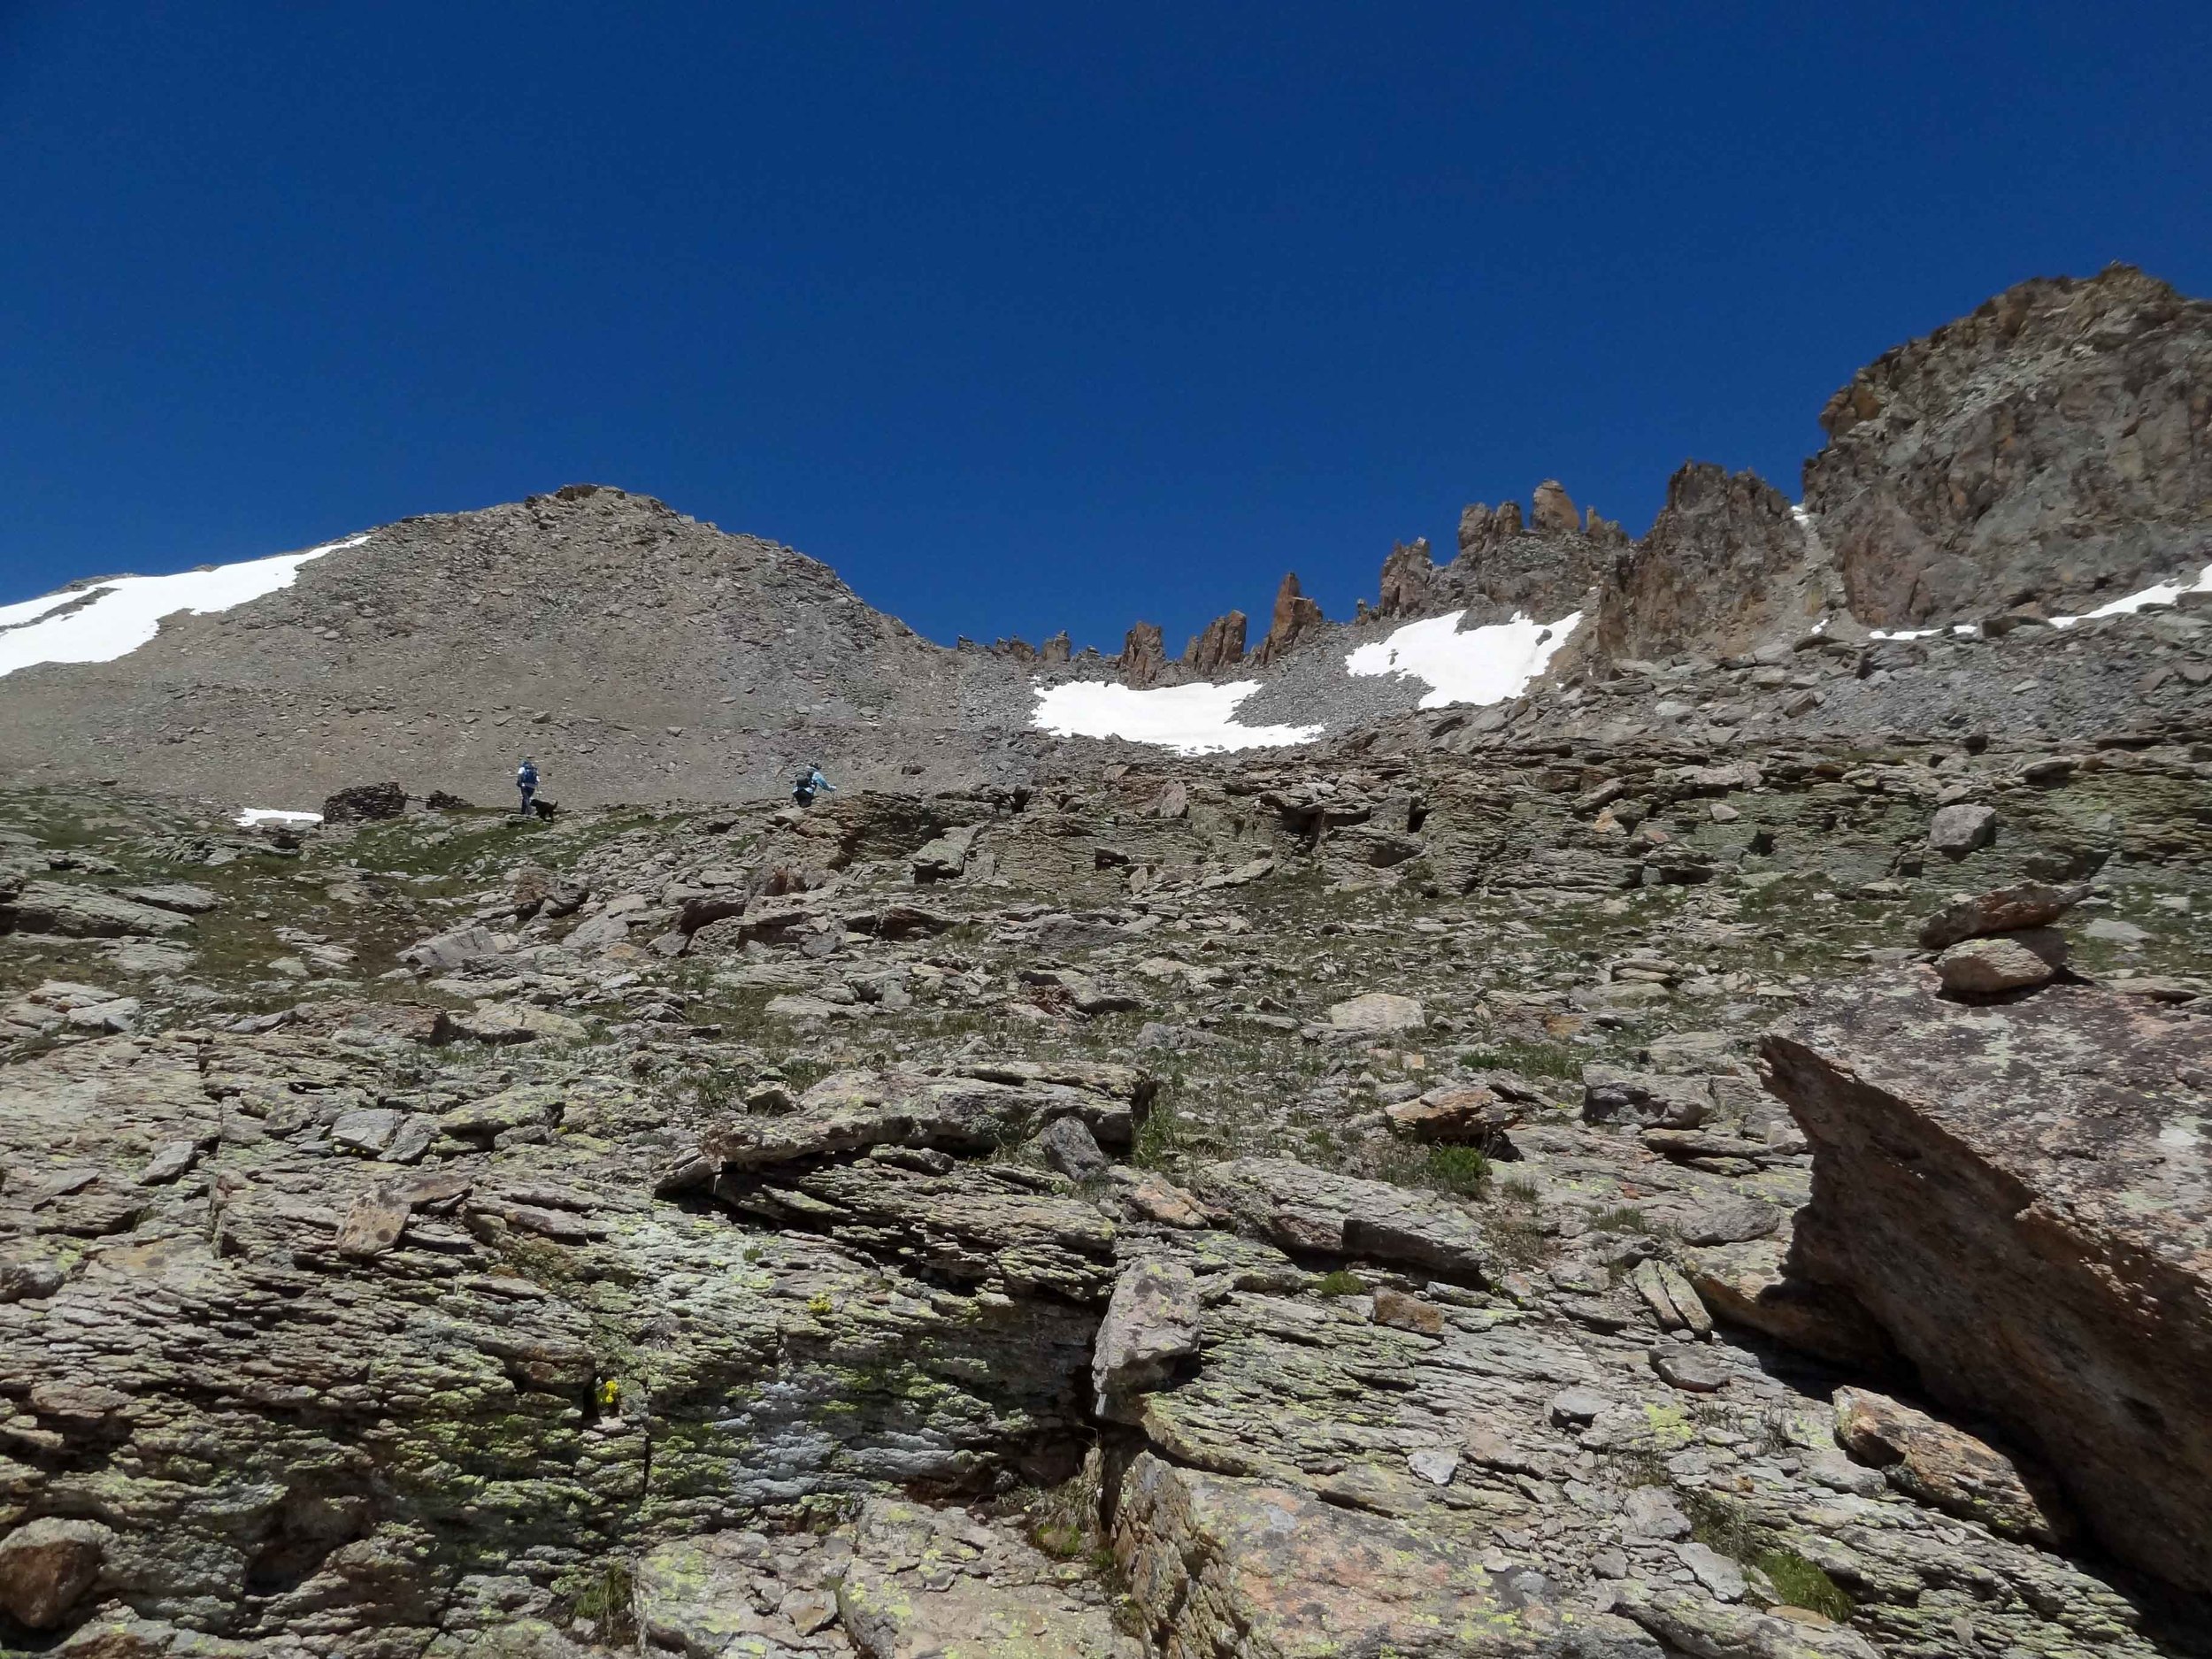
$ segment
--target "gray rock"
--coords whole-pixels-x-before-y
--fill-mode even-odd
[[[19,1623],[34,1630],[54,1629],[97,1578],[113,1534],[109,1527],[93,1520],[45,1517],[22,1524],[0,1540],[0,1605]]]
[[[1164,1380],[1173,1363],[1199,1350],[1201,1308],[1195,1279],[1189,1268],[1177,1262],[1143,1260],[1124,1270],[1118,1278],[1095,1344],[1091,1379],[1100,1416],[1135,1421],[1137,1396]]]
[[[1053,1119],[1034,1139],[1033,1143],[1046,1162],[1072,1180],[1081,1183],[1103,1178],[1110,1165],[1088,1127],[1077,1117],[1071,1115]]]
[[[1995,809],[1985,804],[1961,803],[1940,808],[1932,818],[1927,838],[1932,849],[1955,860],[1989,845],[1994,838],[1998,817]]]

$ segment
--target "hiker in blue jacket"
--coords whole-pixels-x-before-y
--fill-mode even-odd
[[[811,806],[818,792],[825,790],[835,793],[835,786],[830,783],[817,763],[811,763],[794,780],[793,800],[802,807]]]
[[[538,773],[533,758],[526,757],[520,763],[516,774],[516,783],[520,794],[520,817],[530,818],[533,810],[533,801],[538,787]]]

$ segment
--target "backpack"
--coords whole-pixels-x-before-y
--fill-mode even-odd
[[[793,785],[795,791],[808,791],[814,787],[814,773],[811,768],[795,773]]]

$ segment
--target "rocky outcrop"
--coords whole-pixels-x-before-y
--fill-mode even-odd
[[[321,810],[325,821],[333,824],[352,821],[378,821],[400,818],[406,810],[407,795],[403,786],[394,780],[381,783],[354,786],[335,792],[324,801]]]
[[[1125,636],[1119,659],[1120,673],[1123,683],[1135,688],[1145,688],[1157,684],[1167,665],[1163,634],[1158,624],[1139,622],[1131,627]]]
[[[1809,591],[1800,577],[1809,550],[1808,538],[1785,496],[1750,471],[1732,475],[1715,465],[1691,462],[1671,478],[1664,505],[1648,534],[1621,557],[1600,608],[1599,646],[1612,655],[1644,659],[1690,650],[1717,656],[1745,654],[1770,639],[1801,634],[1819,612],[1824,594],[1816,584]]]
[[[1838,560],[1853,612],[1868,624],[1893,627],[2032,604],[2049,613],[2074,612],[2202,565],[2212,520],[2212,303],[2188,299],[2137,269],[2116,265],[2090,280],[2035,279],[2008,289],[1965,318],[1884,354],[1835,394],[1821,417],[1830,442],[1805,467],[1805,502]]]
[[[1188,642],[1183,659],[1185,665],[1199,677],[1212,678],[1240,664],[1245,656],[1248,619],[1243,611],[1233,611],[1217,618]]]
[[[1431,602],[1438,575],[1427,538],[1417,537],[1409,543],[1395,543],[1382,566],[1377,614],[1388,617],[1424,614],[1432,607]]]
[[[2212,1387],[2212,1183],[2207,1176],[2205,1124],[2212,1116],[2212,1023],[2080,985],[2057,985],[2002,1005],[1970,1007],[1942,1000],[1928,972],[1830,991],[1763,1048],[1775,1087],[1815,1148],[1813,1197],[1796,1230],[1796,1267],[1816,1280],[1846,1288],[1878,1319],[1936,1396],[2001,1422],[2047,1466],[2112,1551],[2178,1586],[2212,1590],[2212,1422],[2201,1407]]]
[[[1591,513],[1577,522],[1572,503],[1556,480],[1546,480],[1525,523],[1519,503],[1509,500],[1494,511],[1480,502],[1464,508],[1457,528],[1458,557],[1446,570],[1438,592],[1449,594],[1452,603],[1495,611],[1476,620],[1499,620],[1517,611],[1548,621],[1581,609],[1589,592],[1609,581],[1614,560],[1630,543],[1618,525]]]
[[[1256,652],[1256,664],[1264,667],[1280,658],[1302,640],[1320,630],[1326,623],[1319,604],[1303,594],[1294,572],[1286,572],[1273,603],[1271,628]]]

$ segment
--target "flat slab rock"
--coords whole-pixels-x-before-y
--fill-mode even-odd
[[[1124,1477],[1111,1541],[1135,1602],[1170,1654],[1387,1654],[1418,1659],[1556,1655],[1558,1659],[1663,1659],[1663,1649],[1635,1625],[1615,1616],[1567,1609],[1540,1572],[1494,1573],[1422,1522],[1347,1509],[1294,1486],[1210,1474],[1175,1466],[1147,1453],[1139,1455]]]
[[[2108,1548],[2162,1578],[2200,1592],[2212,1587],[2212,1021],[2082,986],[2058,985],[2003,1005],[1970,1007],[1939,998],[1931,972],[1876,978],[1816,996],[1804,1014],[1764,1043],[1775,1089],[1791,1105],[1815,1148],[1813,1194],[1795,1232],[1799,1263],[1812,1278],[1853,1292],[1942,1399],[1991,1417],[2045,1461]]]

